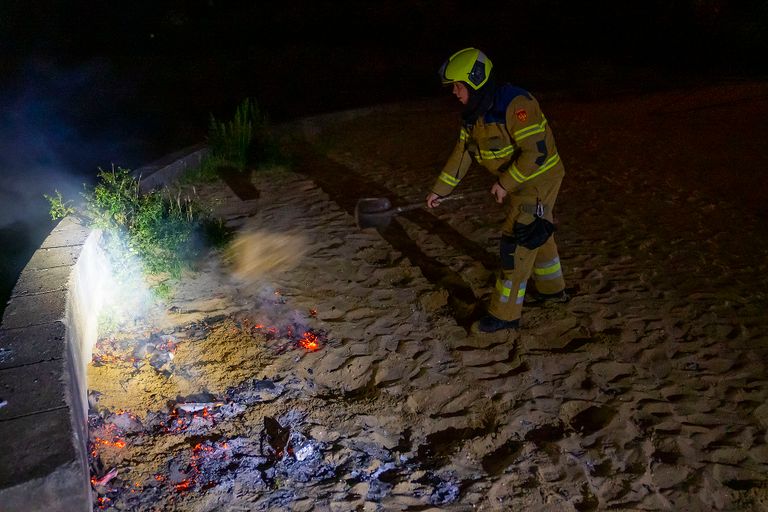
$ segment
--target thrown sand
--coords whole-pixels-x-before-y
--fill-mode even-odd
[[[232,266],[232,270],[235,277],[245,282],[254,282],[272,273],[290,270],[298,265],[306,250],[306,240],[300,234],[276,233],[260,229],[247,228],[242,232],[238,233],[228,248],[226,256]]]

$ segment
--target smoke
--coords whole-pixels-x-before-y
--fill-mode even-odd
[[[130,81],[119,79],[109,62],[102,59],[93,59],[85,63],[69,64],[50,58],[32,58],[5,72],[0,78],[0,243],[3,252],[0,261],[0,314],[21,269],[54,225],[48,213],[50,206],[42,194],[55,195],[55,190],[60,191],[66,199],[79,200],[84,184],[92,185],[99,167],[107,168],[114,163],[128,168],[132,165],[131,160],[145,162],[146,143],[130,134],[141,129],[134,116],[125,115],[127,107],[125,99],[131,97],[134,87]]]
[[[127,245],[119,234],[113,233],[104,235],[101,240],[99,256],[89,259],[91,275],[97,280],[101,303],[99,322],[99,333],[109,332],[128,327],[134,327],[150,317],[150,313],[163,312],[162,308],[158,308],[158,302],[146,279],[143,264],[139,257],[127,249]]]
[[[122,98],[131,93],[131,86],[118,79],[107,61],[97,60],[70,66],[59,64],[50,59],[36,58],[24,63],[15,74],[5,77],[0,90],[0,228],[19,222],[27,224],[39,222],[47,211],[47,204],[42,195],[51,194],[57,189],[70,198],[77,198],[85,183],[91,183],[99,167],[108,167],[113,163],[128,166],[124,160],[136,157],[138,141],[130,140],[131,121],[119,114]]]

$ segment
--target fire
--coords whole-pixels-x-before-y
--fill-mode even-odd
[[[175,485],[175,489],[180,492],[182,492],[187,491],[191,489],[193,485],[193,480],[191,479],[186,479],[176,484]]]
[[[193,454],[199,456],[199,453],[202,451],[210,453],[214,451],[215,451],[214,447],[208,445],[204,445],[201,443],[197,443],[193,448]]]
[[[175,342],[169,337],[161,343],[157,345],[157,349],[161,351],[165,351],[172,354],[176,352],[177,346]]]
[[[113,440],[112,441],[96,437],[94,442],[101,445],[114,447],[120,449],[124,448],[126,445],[125,441],[121,439]]]
[[[325,344],[326,336],[324,332],[296,323],[279,326],[269,326],[264,323],[245,318],[240,321],[240,328],[252,336],[260,338],[267,342],[278,342],[270,347],[278,354],[292,349],[301,348],[308,351],[318,351]],[[318,312],[316,308],[309,308],[309,317],[317,318]]]
[[[317,351],[320,347],[318,336],[314,333],[310,331],[306,331],[298,342],[300,346],[310,351]]]

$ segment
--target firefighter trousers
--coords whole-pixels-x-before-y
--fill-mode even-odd
[[[545,179],[537,180],[536,184],[516,192],[510,199],[509,211],[502,228],[502,238],[500,244],[501,267],[487,312],[500,319],[505,320],[514,320],[520,318],[528,282],[532,276],[537,293],[556,294],[566,289],[554,235],[550,235],[542,244],[534,248],[525,247],[525,241],[515,236],[515,226],[524,227],[534,222],[537,202],[544,207],[543,218],[553,223],[552,213],[562,179],[562,169],[552,169],[553,173]]]

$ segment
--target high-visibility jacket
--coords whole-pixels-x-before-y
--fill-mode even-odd
[[[464,124],[460,130],[459,139],[431,191],[441,196],[448,196],[467,173],[473,158],[498,178],[500,184],[509,192],[522,187],[546,173],[564,173],[564,168],[556,149],[553,133],[535,98],[528,91],[506,84],[496,90],[491,108],[473,124]]]

